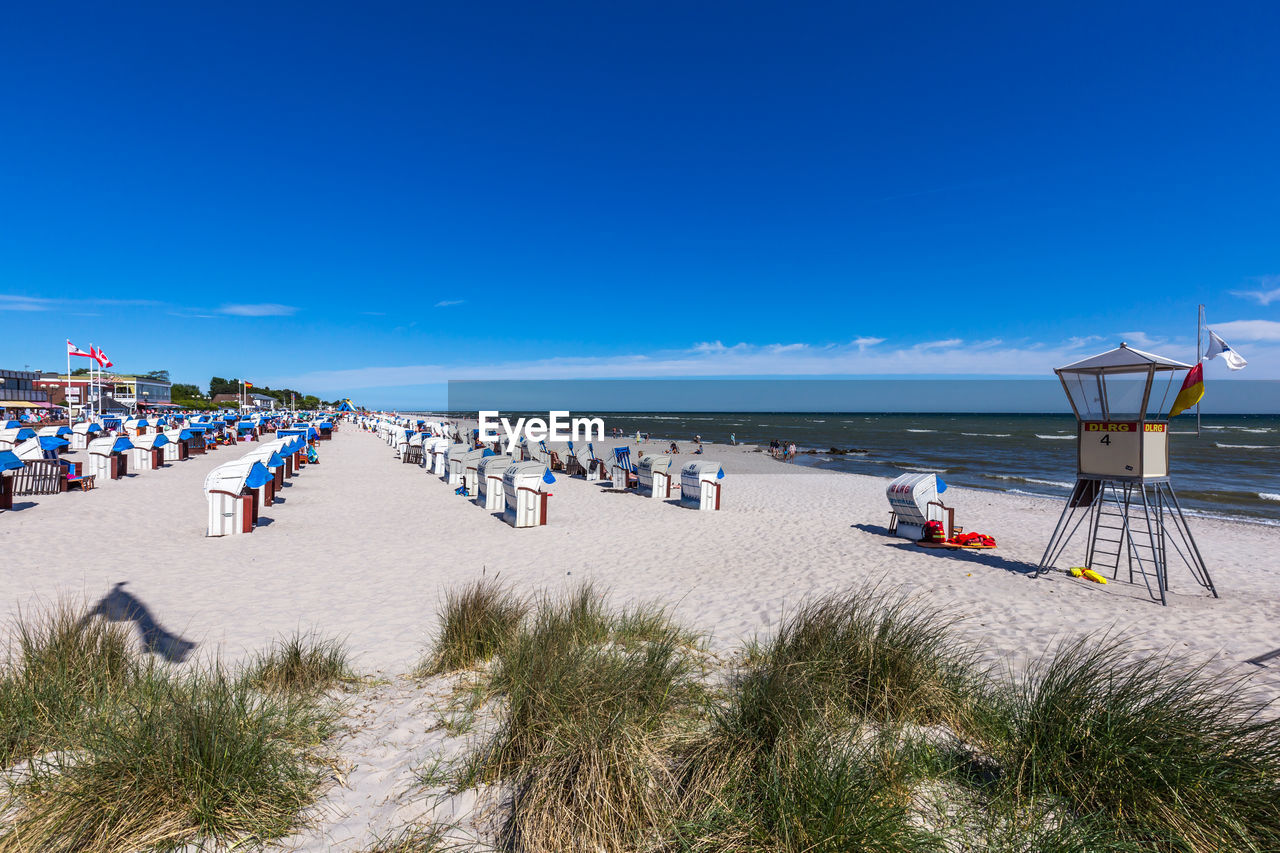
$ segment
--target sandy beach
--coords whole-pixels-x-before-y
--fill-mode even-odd
[[[1177,566],[1168,607],[1149,601],[1144,588],[1121,583],[1100,586],[1059,574],[1029,578],[1062,507],[1051,501],[962,489],[946,493],[961,525],[997,537],[999,549],[983,553],[936,552],[886,535],[885,479],[787,466],[750,447],[706,446],[704,458],[721,462],[726,472],[722,512],[697,512],[558,474],[546,527],[514,530],[417,466],[402,464],[379,438],[346,423],[332,441],[319,444],[322,461],[291,480],[259,529],[249,536],[206,538],[202,483],[209,469],[243,452],[225,448],[84,493],[20,499],[0,520],[5,559],[0,567],[5,616],[65,598],[93,602],[121,582],[167,630],[198,644],[192,659],[236,661],[299,628],[346,640],[358,673],[379,680],[350,699],[349,730],[338,745],[349,769],[318,806],[313,826],[283,846],[298,849],[351,848],[428,807],[408,796],[415,768],[458,745],[433,727],[426,706],[443,685],[406,679],[434,632],[443,591],[485,575],[497,575],[524,591],[557,590],[589,580],[610,589],[617,602],[661,599],[685,622],[712,635],[712,651],[728,653],[754,634],[767,634],[789,608],[807,596],[873,583],[899,587],[961,616],[960,626],[991,658],[1014,665],[1065,637],[1092,641],[1122,631],[1152,650],[1172,650],[1249,673],[1258,692],[1280,697],[1280,670],[1241,664],[1280,645],[1280,578],[1274,553],[1275,530],[1256,525],[1196,518],[1191,525],[1222,597],[1212,600]],[[465,802],[443,808],[466,812]]]

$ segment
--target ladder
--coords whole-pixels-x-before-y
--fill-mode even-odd
[[[1216,589],[1195,543],[1171,486],[1167,481],[1146,481],[1081,479],[1077,481],[1035,574],[1049,569],[1057,560],[1080,527],[1087,527],[1086,566],[1117,580],[1124,569],[1131,584],[1139,575],[1152,598],[1165,605],[1168,588],[1168,559],[1171,551],[1189,568],[1196,582],[1217,598]]]

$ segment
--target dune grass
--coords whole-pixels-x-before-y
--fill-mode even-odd
[[[257,689],[303,694],[321,692],[353,680],[354,676],[349,665],[347,649],[341,641],[298,631],[289,637],[280,639],[268,650],[257,655],[246,676]]]
[[[835,726],[863,720],[879,723],[948,724],[958,729],[973,727],[982,706],[984,676],[971,649],[951,632],[952,620],[942,612],[913,603],[910,599],[873,588],[807,600],[785,619],[773,637],[748,649],[748,666],[736,690],[735,701],[721,723],[731,737],[765,745],[789,731],[822,720]]]
[[[437,827],[410,826],[396,832],[386,834],[375,839],[373,843],[361,853],[442,853],[449,848],[446,844],[443,832]]]
[[[1016,696],[1011,735],[1003,756],[1014,789],[1025,798],[1055,799],[1092,822],[1108,824],[1117,840],[1158,851],[1280,850],[1280,721],[1264,716],[1265,706],[1244,696],[1241,683],[1207,675],[1202,668],[1178,657],[1134,657],[1131,645],[1106,639],[1096,643],[1061,644],[1032,668]]]
[[[697,682],[687,633],[655,608],[611,611],[603,593],[587,584],[560,598],[542,597],[528,622],[500,648],[492,674],[491,689],[505,699],[505,715],[495,735],[481,746],[472,767],[474,780],[499,780],[513,787],[512,804],[501,843],[520,850],[631,850],[662,833],[674,814],[673,799],[677,789],[671,755],[700,707],[703,691]]]
[[[702,682],[689,637],[658,609],[616,611],[590,586],[558,599],[542,598],[522,627],[500,646],[489,676],[491,690],[506,702],[499,729],[472,754],[470,781],[502,782],[511,795],[500,843],[518,852],[551,849],[726,851],[978,851],[1032,853],[1268,851],[1280,849],[1280,730],[1234,683],[1210,678],[1184,660],[1133,656],[1113,640],[1059,647],[1016,681],[995,675],[956,633],[948,615],[882,589],[859,590],[807,600],[767,639],[747,646],[736,674],[718,691]]]
[[[304,760],[303,749],[328,733],[323,714],[307,702],[277,694],[256,694],[244,681],[215,668],[175,675],[154,668],[134,686],[127,703],[85,726],[73,751],[61,752],[32,764],[20,809],[9,830],[0,836],[0,849],[118,850],[168,846],[201,837],[224,840],[265,839],[285,834],[293,825],[300,810],[311,802],[320,774]]]
[[[943,851],[942,838],[913,820],[911,788],[913,765],[902,753],[910,748],[894,736],[840,737],[816,728],[793,736],[768,752],[716,762],[721,777],[694,790],[695,802],[686,802],[686,819],[674,829],[672,849],[702,853],[768,850],[780,853],[834,852],[851,850],[893,853]]]
[[[490,660],[502,645],[519,627],[529,610],[529,603],[495,578],[484,578],[455,591],[449,590],[439,614],[441,625],[440,631],[427,657],[417,668],[414,674],[423,677],[466,668]]]
[[[939,849],[937,838],[912,817],[912,784],[916,779],[940,774],[939,750],[909,732],[929,725],[978,730],[985,686],[974,653],[953,635],[945,615],[884,591],[869,589],[807,600],[783,621],[773,638],[749,645],[726,701],[714,710],[709,728],[684,765],[684,818],[676,833],[683,850],[853,850],[895,851]]]
[[[19,617],[10,635],[10,658],[0,665],[0,767],[6,767],[37,754],[69,745],[83,722],[125,693],[138,676],[139,662],[130,649],[129,626],[100,620],[85,620],[83,612],[66,605],[56,605],[48,610]]]
[[[234,673],[217,664],[176,669],[138,652],[116,625],[89,618],[64,607],[37,619],[18,622],[18,652],[4,672],[3,713],[6,729],[20,729],[21,737],[9,737],[8,765],[21,758],[30,759],[0,796],[0,812],[8,813],[0,832],[0,850],[97,851],[168,848],[194,842],[245,843],[277,837],[292,830],[301,809],[313,802],[322,775],[313,749],[332,732],[335,707],[320,701],[315,678],[262,678],[262,668]],[[300,661],[345,661],[345,652],[326,642],[313,647],[304,642],[294,648]],[[291,647],[291,639],[258,660],[289,660],[278,652]],[[20,715],[10,717],[13,696]]]

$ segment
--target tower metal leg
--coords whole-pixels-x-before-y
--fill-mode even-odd
[[[1136,581],[1135,575],[1141,575],[1150,597],[1167,606],[1167,593],[1170,589],[1169,574],[1170,548],[1187,565],[1196,581],[1217,598],[1218,594],[1171,485],[1163,481],[1153,483],[1106,480],[1079,480],[1061,514],[1033,578],[1052,568],[1081,527],[1087,527],[1086,565],[1097,570],[1102,567],[1098,560],[1110,559],[1112,553],[1100,550],[1100,542],[1114,543],[1116,547],[1112,578],[1118,576],[1120,553],[1124,554],[1128,567],[1130,584]],[[1102,538],[1103,530],[1114,532],[1120,541]],[[1118,517],[1113,520],[1107,509],[1107,503],[1113,504]],[[1142,518],[1132,517],[1141,504]],[[1141,548],[1149,549],[1149,557],[1144,558]]]

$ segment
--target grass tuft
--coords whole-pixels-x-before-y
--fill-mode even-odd
[[[309,694],[318,693],[351,681],[354,677],[349,665],[347,650],[339,640],[318,638],[313,634],[299,632],[277,641],[267,652],[260,653],[252,665],[247,676],[252,686],[262,690]]]
[[[529,604],[495,579],[485,578],[456,591],[449,591],[440,614],[441,630],[427,659],[416,669],[415,676],[424,677],[465,668],[490,660],[504,643],[519,627],[529,610]]]
[[[514,799],[502,841],[513,848],[531,850],[582,849],[613,851],[633,849],[670,823],[676,786],[671,755],[686,722],[697,714],[703,692],[692,676],[695,669],[685,642],[688,633],[648,608],[642,621],[610,610],[602,593],[586,584],[561,599],[542,598],[530,623],[500,649],[491,684],[506,700],[506,714],[499,729],[472,768],[478,778],[500,779],[513,785]]]
[[[139,664],[131,646],[128,625],[87,618],[84,612],[63,604],[44,612],[18,617],[10,639],[11,657],[0,666],[0,767],[7,767],[38,754],[70,745],[84,721],[126,691],[137,676]]]
[[[6,768],[26,758],[26,766],[9,774],[0,796],[0,851],[34,850],[107,851],[177,847],[191,843],[243,844],[277,837],[293,829],[301,809],[313,801],[321,775],[311,750],[333,732],[333,703],[320,703],[317,690],[337,673],[346,673],[345,658],[336,644],[284,640],[247,673],[231,673],[218,666],[177,670],[150,656],[143,657],[129,641],[127,626],[85,616],[63,605],[34,619],[20,619],[14,632],[14,652],[0,673],[0,722]]]
[[[414,825],[379,837],[362,853],[433,853],[446,850],[444,833],[439,827],[433,826],[422,827]]]
[[[1057,798],[1075,813],[1109,821],[1117,839],[1159,850],[1280,850],[1280,720],[1263,717],[1266,707],[1244,697],[1241,682],[1207,676],[1203,669],[1176,657],[1132,657],[1130,645],[1108,641],[1061,645],[1032,668],[1019,695],[1006,760],[1021,795]]]
[[[913,821],[909,780],[903,776],[902,744],[894,737],[840,738],[812,729],[769,753],[747,773],[730,773],[714,799],[715,807],[702,817],[677,827],[675,849],[690,851],[776,851],[780,853],[834,853],[854,850],[875,853],[923,853],[943,850],[942,838]]]
[[[74,752],[56,753],[31,764],[18,811],[0,838],[0,850],[33,848],[96,851],[175,846],[201,837],[221,841],[256,841],[285,835],[294,825],[299,811],[312,802],[320,774],[304,760],[300,750],[329,733],[323,714],[308,703],[280,694],[262,694],[251,690],[245,681],[215,668],[179,676],[151,668],[115,713],[98,717],[82,730]]]
[[[940,612],[914,604],[907,599],[872,589],[827,596],[806,601],[782,623],[776,635],[749,650],[747,667],[735,689],[734,699],[719,720],[723,737],[753,749],[768,749],[785,737],[821,721],[834,729],[870,721],[882,724],[947,724],[960,731],[974,727],[983,706],[982,679],[974,653],[951,632],[951,620]]]

